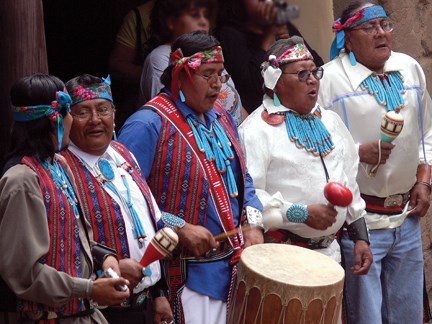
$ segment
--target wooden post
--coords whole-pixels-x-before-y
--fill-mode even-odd
[[[10,136],[9,135],[12,120],[10,112],[10,102],[9,93],[11,85],[19,78],[26,75],[37,72],[48,73],[47,55],[46,50],[42,0],[0,0],[0,64],[1,68],[0,79],[0,171],[3,167],[5,162],[4,159],[9,143]]]

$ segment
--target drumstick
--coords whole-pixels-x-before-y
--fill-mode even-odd
[[[225,232],[215,235],[214,238],[217,241],[223,241],[230,236],[235,234],[241,231],[246,231],[252,228],[249,224],[245,224],[244,226],[236,228],[227,232]],[[212,248],[214,249],[210,249],[206,254],[205,257],[208,257],[214,254],[217,250],[217,248]],[[197,257],[191,256],[193,257],[182,257],[183,260],[192,260],[199,259],[202,257]]]
[[[217,241],[222,241],[226,239],[228,237],[232,235],[236,234],[241,231],[246,231],[252,228],[251,227],[249,224],[247,224],[243,225],[245,226],[241,226],[232,230],[215,235],[214,238]]]

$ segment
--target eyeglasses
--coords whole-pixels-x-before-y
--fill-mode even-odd
[[[387,19],[381,21],[377,24],[367,23],[369,24],[362,25],[362,27],[354,28],[350,29],[353,30],[362,30],[366,33],[370,35],[376,35],[379,30],[379,26],[385,32],[392,32],[394,29],[394,25],[392,21]]]
[[[204,75],[197,73],[195,73],[195,74],[200,76],[205,79],[208,83],[209,84],[213,84],[217,82],[219,80],[221,83],[225,83],[230,79],[230,75],[229,74],[225,74],[219,75],[217,73],[209,75]]]
[[[312,70],[299,70],[301,71],[291,73],[287,72],[283,72],[283,74],[295,74],[298,76],[298,80],[301,82],[306,82],[309,78],[311,74],[313,75],[316,80],[318,80],[322,79],[324,71],[325,70],[321,67],[317,67]]]
[[[115,111],[114,107],[100,107],[95,110],[95,111],[88,109],[82,109],[80,110],[76,113],[71,113],[74,118],[75,116],[78,120],[82,121],[86,121],[92,118],[94,113],[96,113],[97,117],[101,119],[104,119],[112,117]]]

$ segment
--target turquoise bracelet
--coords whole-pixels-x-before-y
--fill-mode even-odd
[[[289,221],[295,223],[303,223],[307,220],[308,216],[308,212],[305,205],[299,204],[292,204],[288,209],[286,213],[286,216]]]
[[[186,222],[181,218],[177,216],[170,214],[171,213],[162,212],[162,220],[166,226],[174,230],[180,229],[184,227]]]

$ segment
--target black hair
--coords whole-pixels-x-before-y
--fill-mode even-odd
[[[210,20],[215,13],[217,8],[217,0],[156,0],[154,5],[150,14],[150,24],[148,28],[150,36],[150,38],[147,43],[147,55],[155,48],[170,41],[172,38],[172,34],[167,25],[167,17],[179,17],[182,13],[184,11],[193,7],[196,8],[205,7],[208,11]]]
[[[100,83],[104,82],[101,78],[88,74],[83,74],[81,75],[76,77],[66,82],[66,86],[68,93],[72,93],[75,88],[79,86],[85,86],[83,87],[89,86],[93,84]]]
[[[350,2],[349,6],[345,9],[343,11],[341,15],[341,24],[343,24],[354,14],[358,11],[358,9],[368,4],[379,5],[379,1],[375,0],[355,0],[357,1]]]
[[[205,32],[201,31],[191,31],[193,32],[186,33],[180,36],[176,39],[172,45],[171,50],[172,52],[179,48],[182,50],[183,56],[187,57],[192,55],[198,52],[209,50],[216,46],[220,45],[219,44],[218,40],[214,37]],[[169,88],[171,87],[171,82],[172,78],[171,73],[174,66],[170,64],[164,71],[161,77],[161,81],[163,85]]]
[[[37,156],[41,159],[45,159],[54,156],[56,149],[52,140],[52,134],[57,130],[48,118],[44,117],[39,119],[25,122],[15,122],[12,128],[10,144],[6,156],[6,160],[16,157],[31,156]],[[63,82],[58,78],[49,74],[36,73],[22,78],[15,82],[10,91],[11,104],[14,106],[29,106],[49,104],[56,99],[56,92],[64,90],[65,86]]]

